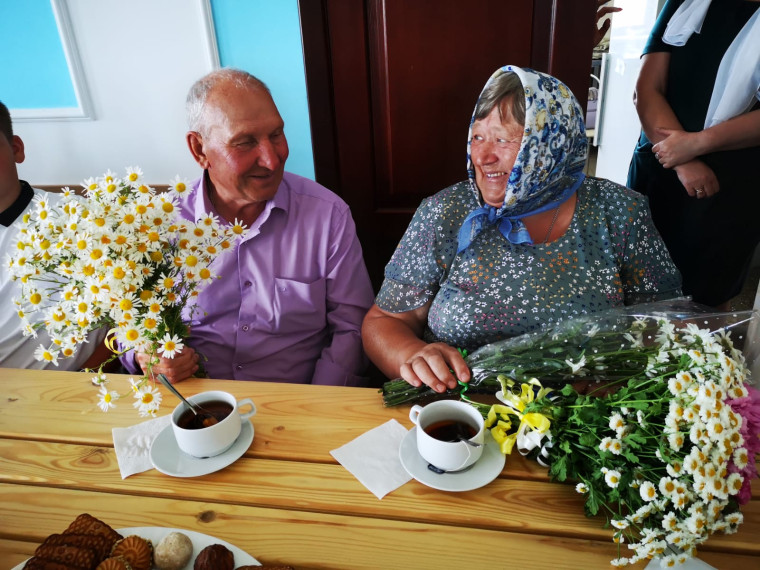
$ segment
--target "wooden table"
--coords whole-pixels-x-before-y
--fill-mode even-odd
[[[393,417],[409,429],[408,407],[385,408],[375,389],[191,379],[180,385],[186,395],[217,388],[256,401],[258,413],[253,419],[255,440],[243,458],[219,472],[196,478],[172,478],[153,469],[121,480],[110,430],[142,422],[128,399],[106,414],[96,408],[96,392],[88,374],[0,369],[0,502],[0,568],[10,568],[27,558],[47,535],[64,529],[79,513],[88,512],[115,527],[156,526],[189,529],[218,537],[243,549],[263,563],[293,565],[296,569],[509,568],[606,568],[617,551],[602,520],[584,517],[581,498],[572,486],[548,482],[544,468],[517,455],[509,456],[502,475],[482,489],[460,493],[439,492],[413,480],[379,501],[328,453]],[[760,568],[760,498],[744,507],[745,522],[737,535],[712,537],[700,551],[700,558],[718,568]],[[164,388],[163,414],[174,408],[176,401]],[[110,375],[114,386],[126,391],[126,377]]]

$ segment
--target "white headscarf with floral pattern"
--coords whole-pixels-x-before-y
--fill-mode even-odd
[[[585,178],[583,171],[587,156],[588,146],[582,109],[574,96],[564,83],[549,75],[526,68],[508,65],[497,70],[486,83],[484,90],[497,78],[505,73],[514,73],[522,80],[525,96],[525,124],[520,148],[507,184],[504,202],[499,209],[486,205],[469,214],[459,232],[459,251],[466,249],[478,233],[490,224],[497,224],[505,238],[514,243],[533,243],[521,219],[557,207],[576,191]],[[473,115],[468,136],[467,153],[467,168],[473,191],[480,195],[475,180],[475,172],[471,157],[472,126],[475,120]]]

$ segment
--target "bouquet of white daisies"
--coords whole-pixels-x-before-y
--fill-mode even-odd
[[[106,343],[116,356],[123,351],[135,349],[171,359],[182,349],[189,332],[187,323],[195,306],[192,301],[206,284],[219,277],[213,271],[213,261],[223,252],[230,249],[246,229],[241,223],[225,224],[210,213],[195,223],[182,219],[177,212],[178,195],[187,190],[187,184],[177,176],[168,192],[159,193],[143,182],[140,168],[128,168],[125,178],[118,178],[110,171],[98,178],[85,180],[83,197],[64,187],[61,201],[37,197],[33,208],[18,225],[17,247],[6,264],[13,278],[20,282],[21,296],[15,300],[25,334],[36,336],[36,330],[43,326],[52,340],[50,345],[39,345],[35,357],[52,362],[72,356],[91,330],[107,327]],[[155,414],[161,395],[148,379],[149,375],[131,384],[141,415]],[[106,388],[104,374],[98,374],[95,382],[100,385],[100,405],[106,411],[120,395]]]

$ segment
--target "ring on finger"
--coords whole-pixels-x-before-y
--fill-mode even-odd
[[[697,195],[700,195],[705,191],[701,188],[696,188],[695,191]]]

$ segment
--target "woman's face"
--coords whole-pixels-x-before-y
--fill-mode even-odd
[[[497,105],[484,119],[475,121],[472,128],[471,157],[475,171],[476,182],[485,203],[498,208],[502,206],[504,201],[507,183],[520,147],[524,127],[513,119],[510,113],[503,113],[503,122]]]

